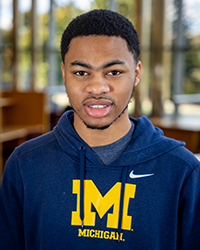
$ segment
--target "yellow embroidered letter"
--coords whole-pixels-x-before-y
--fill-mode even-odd
[[[113,213],[107,213],[107,228],[117,228],[118,226],[119,209],[121,189],[121,183],[117,182],[103,197],[95,185],[92,180],[85,180],[84,183],[84,226],[95,226],[96,212],[91,212],[91,204],[93,204],[100,218],[102,218],[113,205]],[[125,183],[125,189],[123,209],[122,229],[131,230],[132,217],[127,215],[128,211],[129,203],[129,199],[135,197],[136,185]],[[72,211],[72,216],[71,225],[81,225],[80,214],[80,180],[73,180],[73,191],[72,189],[73,194],[77,194],[77,205],[76,211]]]

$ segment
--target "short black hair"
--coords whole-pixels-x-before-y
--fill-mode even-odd
[[[79,16],[72,20],[64,31],[62,35],[61,44],[61,54],[63,62],[66,54],[68,51],[71,40],[76,37],[85,36],[95,35],[114,36],[121,37],[126,40],[128,48],[133,54],[136,63],[140,54],[140,46],[139,41],[138,34],[132,24],[128,19],[116,12],[109,10],[101,9],[97,9],[83,14]]]

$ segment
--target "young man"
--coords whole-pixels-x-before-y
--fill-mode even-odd
[[[106,10],[95,10],[78,17],[71,22],[62,35],[61,52],[63,61],[61,66],[64,83],[74,112],[68,111],[61,118],[57,126],[50,133],[26,143],[16,149],[8,161],[5,170],[0,193],[0,250],[24,249],[29,250],[99,249],[180,250],[193,250],[200,249],[200,163],[190,152],[185,149],[183,143],[164,137],[162,131],[154,127],[148,119],[144,117],[137,119],[129,118],[127,109],[134,87],[138,84],[141,71],[141,64],[138,60],[140,51],[137,33],[130,22],[119,14]]]

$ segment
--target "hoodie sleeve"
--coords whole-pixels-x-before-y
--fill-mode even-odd
[[[200,163],[192,172],[187,179],[182,189],[179,206],[178,230],[178,240],[177,244],[178,246],[177,250],[189,250],[187,249],[193,250],[200,249]]]
[[[23,188],[22,181],[19,170],[16,151],[14,152],[7,162],[5,168],[2,182],[0,190],[0,250],[12,250],[16,249],[20,250],[25,249],[24,244],[23,221]]]

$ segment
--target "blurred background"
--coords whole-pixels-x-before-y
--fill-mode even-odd
[[[163,129],[165,135],[177,139],[186,141],[186,147],[194,153],[200,153],[200,14],[200,0],[0,0],[0,153],[0,165],[1,173],[8,157],[15,147],[25,141],[51,130],[56,124],[59,118],[66,109],[70,108],[62,79],[60,67],[61,60],[60,51],[60,42],[62,33],[70,21],[78,15],[87,11],[100,8],[113,10],[118,12],[131,20],[139,34],[141,46],[142,77],[129,106],[129,112],[131,116],[138,117],[142,115],[148,116],[155,125]]]

